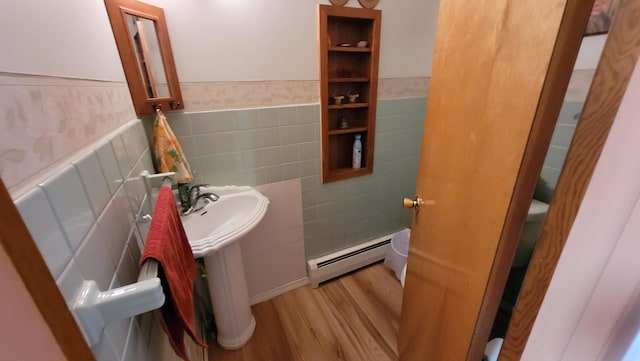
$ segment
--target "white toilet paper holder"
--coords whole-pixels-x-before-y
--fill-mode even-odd
[[[161,307],[164,303],[165,297],[158,273],[159,262],[153,260],[147,260],[142,265],[136,283],[105,291],[100,291],[96,282],[92,280],[84,281],[75,299],[71,309],[88,343],[92,347],[100,342],[104,328],[110,322],[131,317],[148,312]],[[171,186],[175,180],[175,172],[150,175],[146,170],[141,175],[144,179],[148,200],[151,201],[151,187]]]

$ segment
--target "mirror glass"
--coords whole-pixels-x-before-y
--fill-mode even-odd
[[[157,108],[165,111],[184,109],[183,103],[170,43],[164,12],[161,8],[135,0],[104,0],[112,28],[135,109],[137,115],[153,114]]]
[[[148,98],[165,98],[170,96],[164,65],[160,51],[160,47],[155,29],[155,25],[152,20],[130,14],[126,14],[128,28],[134,48],[139,71],[140,71],[146,94]]]

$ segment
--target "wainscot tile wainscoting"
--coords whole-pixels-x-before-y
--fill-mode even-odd
[[[533,198],[549,203],[558,180],[570,144],[593,78],[594,70],[583,70],[575,70],[572,74],[560,113],[558,117],[550,145],[546,155],[540,177],[540,181]]]
[[[565,101],[562,106],[554,131],[549,149],[547,153],[541,175],[541,177],[546,183],[549,188],[554,190],[561,170],[579,118],[584,102],[585,101]],[[550,200],[544,200],[547,202]]]
[[[321,184],[320,134],[319,105],[315,104],[217,111],[174,113],[167,114],[171,126],[178,138],[195,173],[196,182],[221,185],[228,184],[260,185],[296,179],[300,179],[304,234],[304,248],[307,259],[323,255],[391,233],[409,225],[411,213],[401,208],[401,198],[414,195],[426,102],[426,97],[379,100],[376,124],[376,139],[374,173],[370,175],[328,184]]]
[[[139,221],[142,215],[151,213],[140,172],[153,169],[152,159],[142,122],[136,119],[124,125],[107,140],[94,146],[17,200],[16,205],[41,252],[66,301],[71,305],[84,280],[95,280],[102,291],[136,282],[139,272],[138,261],[148,229],[148,223]],[[251,302],[257,303],[307,283],[304,253],[300,178],[260,185],[255,187],[270,199],[269,209],[263,222],[243,239],[242,248]],[[144,361],[178,361],[152,312],[143,315],[107,324],[101,342],[92,348],[97,360]],[[189,350],[192,360],[206,359],[206,352],[191,343]]]
[[[0,174],[12,197],[23,194],[41,180],[43,172],[52,172],[64,165],[68,157],[97,141],[135,117],[126,83],[122,82],[99,81],[13,74],[0,72],[0,122],[3,130],[0,134]]]
[[[143,170],[153,170],[150,152],[141,121],[136,119],[120,127],[109,139],[95,144],[47,179],[16,200],[16,205],[42,254],[67,303],[72,303],[84,280],[94,280],[103,291],[136,282],[139,272],[138,261],[146,231],[144,226],[139,229],[136,221],[141,215],[151,213],[148,204],[145,200],[146,192],[139,174]],[[126,361],[159,360],[154,356],[169,343],[151,312],[143,315],[109,323],[103,333],[101,342],[92,348],[97,361],[117,360]]]

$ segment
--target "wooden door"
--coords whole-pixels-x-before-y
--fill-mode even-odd
[[[424,200],[433,200],[436,204],[422,206],[414,215],[399,336],[400,360],[480,360],[519,235],[562,101],[591,7],[591,2],[572,0],[475,1],[452,0],[441,2],[416,194]]]

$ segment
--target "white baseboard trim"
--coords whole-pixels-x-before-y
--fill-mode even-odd
[[[266,301],[287,292],[292,290],[310,284],[309,279],[306,275],[305,277],[299,279],[283,285],[278,287],[256,295],[249,298],[250,305],[254,305],[258,303]]]

